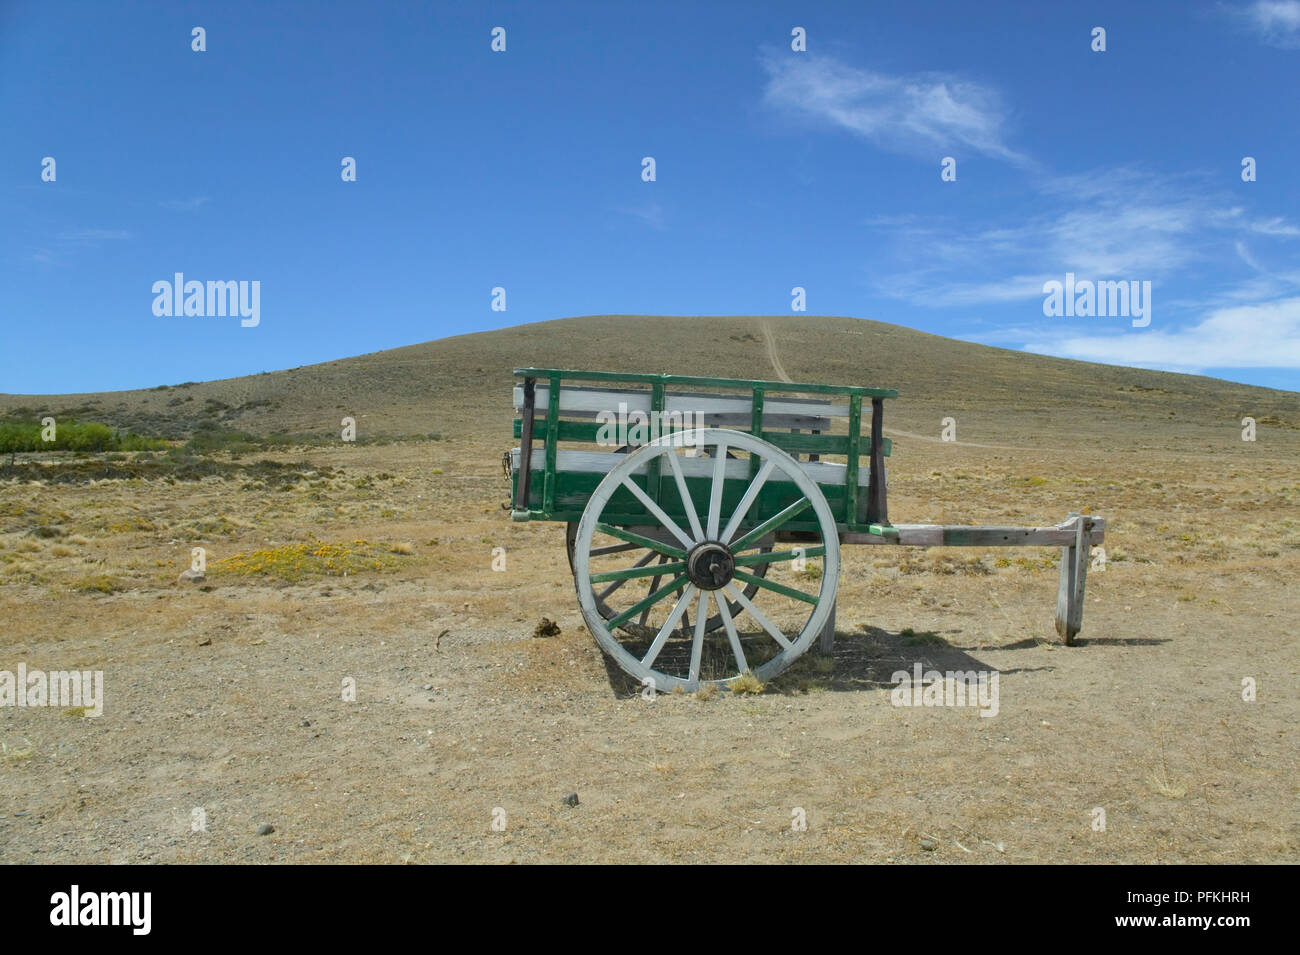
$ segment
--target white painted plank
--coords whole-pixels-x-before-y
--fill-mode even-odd
[[[559,449],[557,453],[557,471],[606,473],[627,456],[610,452],[600,452]],[[802,462],[798,464],[815,483],[831,486],[844,485],[848,468],[844,465],[830,462]],[[712,478],[716,459],[705,457],[678,457],[684,477]],[[749,461],[745,459],[726,459],[725,478],[749,480]],[[545,468],[545,448],[535,448],[532,453],[533,481],[538,481]],[[868,482],[870,468],[864,465],[859,468],[858,485],[864,488]],[[520,450],[516,448],[511,451],[512,468],[518,470],[520,462]],[[647,466],[644,462],[632,471],[638,474],[645,474]],[[773,479],[781,480],[779,471],[774,473]]]
[[[651,393],[613,390],[581,390],[561,387],[560,412],[618,412],[621,402],[629,413],[635,411],[650,413]],[[720,395],[676,395],[670,392],[665,395],[665,410],[672,412],[690,411],[694,414],[752,413],[751,397]],[[784,399],[768,393],[765,397],[764,413],[830,417],[848,417],[849,405],[813,400]],[[549,387],[538,383],[535,393],[535,415],[545,416],[549,401]],[[514,409],[520,411],[523,405],[523,386],[515,386],[514,391]]]

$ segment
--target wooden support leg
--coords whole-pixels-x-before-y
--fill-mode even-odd
[[[1075,521],[1075,543],[1062,548],[1058,598],[1055,622],[1056,630],[1067,646],[1074,644],[1074,639],[1081,629],[1085,591],[1086,575],[1090,560],[1089,531],[1090,519],[1072,512],[1069,517]]]
[[[833,604],[828,618],[819,636],[819,651],[826,654],[833,653],[836,619],[836,605]]]

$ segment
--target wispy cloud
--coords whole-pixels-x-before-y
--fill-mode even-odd
[[[876,285],[885,294],[923,305],[941,306],[991,304],[1042,297],[1042,282],[1071,271],[1086,279],[1132,279],[1160,281],[1233,254],[1258,272],[1266,272],[1241,239],[1249,236],[1263,242],[1294,237],[1300,230],[1280,217],[1256,221],[1222,194],[1198,189],[1194,181],[1147,174],[1127,168],[1052,179],[1033,186],[1041,212],[1009,222],[992,221],[965,227],[945,219],[926,222],[910,219],[893,228],[881,222],[877,227],[891,231],[891,257]],[[1276,295],[1285,287],[1276,283],[1267,287]]]
[[[828,57],[804,53],[791,56],[765,56],[761,62],[768,76],[763,95],[767,104],[849,131],[886,148],[933,154],[936,150],[952,154],[964,149],[1016,163],[1029,163],[1027,158],[1007,145],[1004,130],[1006,111],[996,90],[977,83],[945,74],[890,75],[857,68]]]
[[[99,247],[107,242],[128,240],[134,237],[129,231],[120,229],[107,229],[91,227],[80,227],[65,230],[51,237],[47,237],[44,244],[32,250],[29,257],[31,261],[45,265],[60,265],[65,263],[75,252]]]
[[[1238,239],[1234,244],[1234,249],[1239,258],[1248,266],[1257,272],[1264,273],[1265,269],[1253,256],[1244,242]]]
[[[665,210],[658,201],[649,201],[633,205],[616,207],[615,212],[633,217],[654,228],[662,230],[666,227],[666,217]]]
[[[79,228],[59,233],[58,240],[79,245],[97,245],[107,241],[124,240],[132,238],[131,233],[125,230],[115,229],[87,228]]]
[[[1177,329],[1148,331],[1141,334],[1087,335],[1026,343],[1024,347],[1029,351],[1083,360],[1189,372],[1220,368],[1300,368],[1300,296],[1271,302],[1216,309],[1199,321]]]
[[[167,209],[175,211],[196,211],[209,201],[209,197],[203,196],[180,200],[164,200],[159,202],[159,205]]]
[[[1256,1],[1237,11],[1239,19],[1265,43],[1285,49],[1300,49],[1300,0],[1254,0]]]
[[[1276,217],[1271,219],[1253,222],[1249,224],[1249,229],[1253,232],[1265,235],[1287,237],[1300,237],[1300,228],[1285,222],[1282,218]]]

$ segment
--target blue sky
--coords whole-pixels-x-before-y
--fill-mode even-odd
[[[1088,360],[1206,374],[1300,390],[1300,0],[1144,3],[629,3],[0,3],[0,392],[53,393],[154,386],[290,367],[468,332],[591,313],[791,314],[792,288],[805,288],[807,313],[867,317],[968,340]],[[181,272],[188,280],[260,282],[259,324],[245,328],[238,317],[155,316],[153,284]],[[1148,326],[1121,316],[1045,316],[1044,282],[1075,280],[1152,283]],[[341,180],[342,157],[356,159],[356,182]],[[1256,182],[1242,181],[1242,157],[1256,159]],[[806,30],[806,52],[791,50],[793,28]],[[956,181],[941,179],[943,157],[956,160]],[[205,29],[206,51],[193,51],[192,28]],[[496,26],[505,28],[505,52],[490,49]],[[1093,28],[1105,28],[1106,51],[1094,52]],[[55,181],[41,180],[45,156],[55,159]],[[505,312],[491,309],[495,287],[505,288]],[[645,156],[655,158],[655,181],[642,180]]]

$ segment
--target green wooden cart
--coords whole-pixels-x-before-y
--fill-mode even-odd
[[[1104,520],[1079,514],[1048,527],[976,527],[960,525],[893,525],[888,519],[886,459],[892,447],[883,434],[883,402],[898,395],[891,389],[718,378],[528,368],[516,370],[514,434],[520,445],[506,455],[514,521],[562,521],[581,614],[600,645],[626,672],[659,690],[696,689],[704,682],[727,683],[749,672],[762,681],[778,675],[821,638],[823,650],[832,647],[841,545],[985,546],[1054,545],[1064,550],[1056,627],[1069,643],[1079,631],[1089,550],[1104,538]]]

